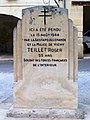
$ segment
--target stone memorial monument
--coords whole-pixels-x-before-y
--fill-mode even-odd
[[[29,117],[38,114],[49,115],[53,116],[49,113],[54,113],[55,116],[55,110],[58,109],[58,111],[67,109],[72,109],[74,110],[78,108],[78,91],[77,86],[78,60],[78,48],[77,29],[73,26],[73,22],[68,18],[68,11],[65,9],[53,6],[37,6],[35,7],[27,8],[22,11],[22,20],[18,22],[17,26],[14,30],[14,72],[15,76],[14,95],[14,112],[16,108],[17,109],[22,109],[22,111],[27,109],[30,110],[29,113]],[[37,111],[34,115],[33,110]],[[73,113],[71,114],[77,114],[75,113],[71,112]],[[42,112],[39,111],[41,110]]]

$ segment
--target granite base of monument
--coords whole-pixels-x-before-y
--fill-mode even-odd
[[[77,110],[73,109],[75,110],[71,109],[73,110],[69,109],[14,109],[16,108],[12,109],[12,107],[7,114],[7,117],[20,118],[33,118],[37,119],[42,118],[55,119],[53,118],[60,119],[72,119],[70,120],[75,119],[84,119],[85,112],[84,111],[80,109],[75,109]]]

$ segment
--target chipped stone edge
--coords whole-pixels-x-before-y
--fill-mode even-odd
[[[84,119],[85,113],[86,112],[80,109],[73,110],[69,109],[23,109],[15,108],[11,108],[7,113],[7,117],[20,118],[61,118],[66,119],[64,118],[73,119]]]

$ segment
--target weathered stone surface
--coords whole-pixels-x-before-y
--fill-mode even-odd
[[[74,37],[73,32],[73,24],[72,20],[69,19],[69,51],[68,52],[69,56],[69,60],[68,60],[70,68],[69,66],[69,79],[73,81],[74,76],[73,73],[73,67],[74,61],[73,50],[74,52],[73,43],[73,35]]]
[[[17,70],[16,73],[17,71],[17,76],[18,76],[17,80],[22,80],[22,24],[20,19],[17,24],[17,64],[18,62],[17,66]]]
[[[73,6],[69,3],[71,3],[71,0],[68,0],[67,3],[68,13],[69,11],[68,15],[69,13],[69,18],[73,20],[74,25],[78,28],[78,34],[79,32],[78,37],[78,58],[81,58],[82,60],[83,56],[83,33],[82,35],[83,31],[83,6],[80,6],[76,5],[78,6]],[[77,13],[77,11],[78,11],[78,12]]]
[[[73,48],[74,52],[73,51],[74,58],[73,62],[74,64],[73,71],[74,79],[72,80],[77,81],[78,79],[78,32],[76,28],[74,26],[73,29],[74,36],[73,41],[73,46],[74,50]]]
[[[14,80],[17,80],[18,79],[17,74],[17,28],[15,27],[13,31],[13,40],[14,46],[13,44],[14,48],[13,46],[14,50],[13,48],[14,54]]]
[[[14,48],[14,76],[16,77],[14,77],[16,81],[21,80],[22,80],[22,31],[21,20],[19,20],[17,24],[17,26],[14,30],[13,32],[13,36],[14,46],[13,44]]]
[[[42,118],[51,119],[49,118],[54,119],[83,119],[84,118],[84,114],[85,114],[82,110],[78,109],[79,110],[71,110],[67,109],[69,110],[63,109],[13,109],[15,110],[10,110],[12,111],[8,112],[7,117],[20,118],[36,118],[36,119],[40,118],[44,119]]]
[[[67,10],[60,8],[54,7],[49,6],[49,7],[42,6],[40,7],[36,7],[30,8],[23,10],[22,27],[22,72],[23,80],[18,81],[15,85],[14,92],[14,107],[21,108],[35,108],[40,109],[53,108],[62,108],[66,109],[70,108],[74,109],[77,108],[77,85],[73,80],[69,80],[69,73],[73,78],[73,71],[71,71],[73,63],[72,52],[73,54],[73,38],[72,41],[71,41],[73,27],[72,22],[69,22],[67,14]],[[70,33],[69,32],[72,32],[70,37]],[[71,31],[69,29],[70,26]]]

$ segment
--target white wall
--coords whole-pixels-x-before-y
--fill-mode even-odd
[[[32,6],[41,5],[49,5],[44,3],[45,1],[47,3],[49,0],[0,0],[0,14],[6,14],[15,16],[19,18],[22,18],[22,14],[20,13],[22,13],[22,9]],[[56,5],[54,1],[55,0],[50,0],[50,2],[49,4],[52,5]]]
[[[74,26],[76,26],[78,30],[78,54],[79,58],[83,58],[83,6],[72,6],[71,4],[72,0],[68,0],[67,3],[66,7],[67,7],[69,12],[68,15],[69,13],[69,18],[73,20],[74,24]],[[86,0],[82,0],[84,1]]]

